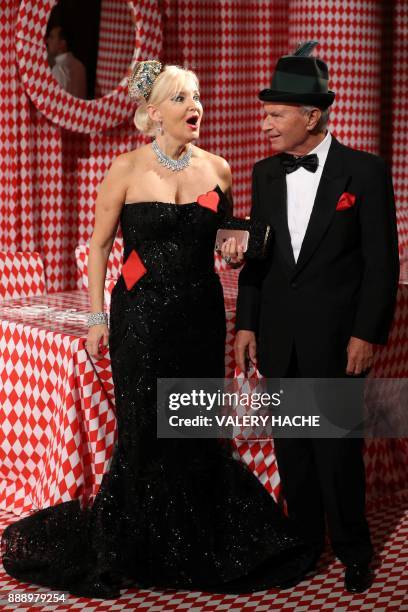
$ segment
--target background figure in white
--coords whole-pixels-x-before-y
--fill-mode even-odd
[[[75,57],[69,49],[67,38],[61,26],[55,26],[50,31],[46,40],[47,47],[50,63],[52,66],[52,74],[64,90],[77,98],[87,98],[87,87],[86,70],[82,62]]]

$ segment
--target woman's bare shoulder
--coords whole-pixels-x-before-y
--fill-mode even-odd
[[[227,184],[231,184],[231,170],[229,164],[226,159],[218,155],[209,152],[205,150],[195,146],[195,155],[201,158],[202,161],[206,161],[215,171],[217,175],[221,181]]]
[[[111,168],[119,172],[125,172],[132,171],[138,166],[144,163],[148,159],[151,148],[149,145],[142,145],[142,146],[130,151],[122,153],[116,156],[112,163]]]
[[[203,160],[207,160],[209,163],[213,164],[219,168],[223,169],[229,168],[229,165],[226,159],[220,156],[200,148],[194,145],[194,154],[199,157]]]

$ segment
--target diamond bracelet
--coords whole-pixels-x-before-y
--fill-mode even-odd
[[[108,324],[108,317],[107,313],[103,312],[99,312],[97,313],[88,313],[87,323],[87,327],[90,327],[94,325],[101,324]]]

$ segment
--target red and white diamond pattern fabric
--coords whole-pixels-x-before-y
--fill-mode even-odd
[[[387,345],[375,347],[372,377],[377,378],[391,379],[381,382],[380,391],[387,394],[387,404],[397,411],[405,410],[401,400],[401,395],[404,391],[404,381],[408,376],[408,284],[400,283],[394,320]],[[396,438],[394,439],[373,439],[366,441],[365,454],[366,475],[371,497],[384,495],[384,491],[390,492],[401,490],[407,486],[408,478],[408,438]]]
[[[6,252],[0,251],[0,276],[1,280],[0,287],[0,300],[37,295],[41,295],[46,293],[46,287],[43,262],[39,253],[11,252]]]
[[[4,435],[0,442],[0,507],[19,513],[79,496],[83,501],[94,495],[108,466],[116,434],[114,411],[114,394],[108,349],[100,361],[92,362],[84,347],[86,314],[89,310],[89,296],[84,290],[65,293],[37,296],[0,303],[0,427]],[[368,497],[374,497],[403,489],[407,483],[408,439],[368,440],[365,453]],[[235,440],[233,444],[235,455],[248,465],[275,499],[279,499],[279,477],[271,440]],[[235,279],[223,283],[226,296],[228,336],[226,365],[227,376],[233,377],[235,364],[232,358],[234,329],[234,309],[230,308]],[[260,376],[255,370],[251,375],[252,383]],[[399,334],[406,343],[406,328]],[[383,377],[388,372],[381,370]]]
[[[367,494],[368,498],[373,498],[404,489],[408,480],[408,438],[395,438],[393,439],[368,439],[365,444],[364,459],[366,468]],[[372,376],[378,378],[397,378],[402,379],[408,377],[408,285],[401,283],[399,287],[395,321],[386,347],[376,346]],[[239,455],[244,462],[248,464],[264,485],[278,499],[279,497],[279,475],[273,451],[273,440],[260,441],[241,440],[234,438],[235,457]],[[227,319],[226,356],[226,378],[233,378],[235,370],[234,348],[235,328],[235,304],[238,276],[237,269],[219,273],[223,284]],[[253,369],[250,373],[250,380],[260,375]]]
[[[231,166],[233,175],[234,215],[241,216],[248,213],[250,205],[250,191],[251,169],[255,161],[270,154],[267,142],[261,133],[262,104],[257,100],[257,93],[270,77],[272,69],[272,50],[277,30],[283,26],[276,19],[277,3],[264,0],[245,0],[238,3],[233,0],[224,0],[217,3],[207,0],[196,2],[189,0],[179,0],[176,4],[170,3],[169,21],[168,28],[171,29],[172,20],[177,19],[177,36],[178,48],[167,49],[168,61],[179,61],[198,73],[204,109],[204,114],[200,137],[200,146],[226,158]]]
[[[235,309],[235,305],[238,288],[238,280],[240,269],[234,269],[228,266],[226,269],[220,269],[216,272],[218,273],[223,287],[224,299],[226,303],[226,309]]]
[[[0,0],[0,49],[3,60],[0,65],[0,121],[2,132],[0,143],[0,164],[2,176],[0,183],[0,249],[7,251],[40,251],[44,263],[47,288],[49,292],[75,288],[77,274],[74,251],[78,242],[88,242],[93,231],[94,205],[98,187],[116,154],[134,148],[142,142],[130,120],[109,131],[89,135],[70,132],[47,120],[31,103],[17,69],[16,42],[16,23],[20,8],[22,24],[28,26],[30,37],[37,40],[38,46],[26,65],[29,77],[37,88],[42,80],[31,66],[33,60],[45,48],[41,37],[46,25],[49,0],[45,3],[38,2],[35,10],[27,11],[30,2]],[[160,13],[157,6],[152,12],[150,0],[131,3],[139,23],[138,52],[156,56],[161,48]],[[98,112],[86,111],[85,119],[99,130],[106,127],[105,121],[99,124]],[[54,104],[59,98],[49,90],[44,96],[44,104]],[[122,107],[111,95],[107,103],[119,114]],[[130,105],[126,117],[133,115],[134,105]],[[79,110],[75,119],[80,120],[85,117]]]
[[[398,291],[397,302],[394,318],[387,345],[384,347],[376,347],[374,367],[375,376],[378,378],[408,378],[408,283],[404,284],[400,283]]]
[[[328,63],[330,77],[329,88],[337,93],[332,109],[331,125],[337,137],[345,144],[378,154],[380,150],[380,112],[381,70],[377,69],[381,64],[382,43],[381,20],[381,4],[376,0],[367,0],[363,2],[348,0],[340,5],[336,0],[290,0],[290,9],[288,13],[288,49],[294,52],[300,41],[311,40],[318,40],[319,44],[314,53]]]
[[[98,362],[92,362],[86,352],[83,343],[84,339],[73,336],[84,332],[84,321],[89,303],[86,292],[69,292],[63,294],[28,300],[9,301],[0,311],[1,324],[0,339],[0,399],[3,409],[0,415],[0,428],[4,435],[0,445],[0,507],[19,514],[77,497],[84,501],[94,496],[108,467],[116,432],[113,385],[108,355]],[[247,441],[235,440],[233,444],[236,458],[245,462],[275,498],[279,497],[279,479],[271,441]],[[28,325],[31,316],[33,325]]]
[[[231,269],[220,254],[218,252],[214,252],[214,269],[218,272],[222,271],[229,270]]]
[[[31,99],[39,110],[51,121],[69,130],[89,133],[115,126],[123,122],[132,114],[133,104],[127,95],[127,79],[125,74],[114,90],[103,96],[92,100],[85,100],[72,97],[60,87],[53,77],[49,68],[44,38],[50,11],[55,3],[55,0],[40,2],[36,0],[25,0],[20,7],[16,29],[16,42],[20,76]],[[138,2],[123,3],[128,10],[132,11],[134,26],[130,43],[134,53],[128,64],[135,62],[141,53],[158,55],[161,49],[161,18],[158,6],[147,0],[138,0]]]
[[[77,497],[84,502],[94,495],[99,487],[103,473],[107,470],[116,434],[116,429],[110,361],[106,356],[97,363],[93,363],[84,347],[86,313],[89,309],[89,298],[85,292],[69,292],[64,294],[34,297],[23,300],[11,300],[0,305],[0,430],[2,434],[0,441],[0,508],[19,514]]]
[[[134,17],[126,0],[102,0],[99,27],[98,55],[96,73],[95,97],[99,97],[107,94],[116,88],[128,71],[131,64],[134,51],[135,28]]]
[[[408,496],[406,492],[390,497],[384,497],[368,506],[368,520],[371,530],[374,547],[377,553],[374,585],[366,592],[361,594],[346,593],[344,589],[344,567],[327,549],[323,554],[316,571],[296,586],[288,589],[274,589],[248,594],[235,595],[210,593],[198,591],[156,590],[139,589],[135,587],[122,590],[120,599],[107,601],[75,597],[64,593],[58,603],[41,603],[53,595],[50,591],[36,585],[19,583],[0,569],[0,586],[5,610],[10,610],[47,612],[51,609],[81,612],[96,612],[142,610],[149,612],[191,611],[198,612],[236,612],[240,611],[273,612],[301,612],[324,611],[359,612],[364,610],[374,612],[401,612],[406,610],[408,551],[406,544],[408,537],[408,515],[407,506]],[[8,513],[0,513],[0,533],[9,524],[15,521],[16,517]],[[37,604],[13,603],[23,596],[40,599]]]
[[[230,309],[226,308],[226,338],[225,361],[225,374],[226,378],[231,378],[234,376],[235,366],[234,343],[235,335],[235,324],[236,320],[235,309]]]
[[[239,459],[245,463],[254,473],[260,481],[277,502],[280,500],[280,495],[281,489],[278,468],[274,452],[273,440],[258,440],[247,441],[235,439],[233,441],[235,459]]]
[[[164,23],[164,58],[196,69],[200,78],[205,112],[200,145],[227,158],[232,163],[236,215],[247,214],[250,204],[250,174],[253,161],[272,153],[260,130],[262,105],[257,99],[257,92],[269,83],[272,70],[278,56],[291,50],[305,37],[320,38],[317,53],[329,62],[331,85],[337,95],[332,111],[331,128],[346,144],[376,152],[383,150],[385,139],[389,143],[398,207],[401,254],[408,244],[406,150],[408,145],[405,106],[408,95],[406,38],[404,34],[408,11],[405,0],[394,1],[392,25],[386,32],[380,23],[385,14],[376,0],[361,3],[354,0],[345,0],[340,8],[336,0],[310,1],[224,0],[215,3],[210,0],[179,0],[163,3],[166,13],[157,10],[158,5],[147,0],[133,4],[143,26],[138,36],[141,56],[157,57]],[[115,155],[146,142],[136,132],[130,119],[107,131],[101,131],[97,112],[78,112],[78,119],[97,130],[88,135],[76,135],[48,122],[30,103],[18,73],[15,47],[17,14],[20,9],[20,22],[29,31],[29,40],[20,39],[23,46],[31,40],[36,40],[35,52],[27,58],[28,77],[37,88],[44,80],[33,64],[33,58],[43,51],[43,35],[51,0],[34,5],[18,0],[1,0],[0,47],[3,60],[0,67],[0,119],[3,137],[0,143],[1,182],[0,187],[0,232],[3,250],[40,251],[44,262],[48,291],[57,291],[75,288],[74,248],[78,242],[88,242],[92,233],[97,188]],[[44,96],[43,104],[64,104],[59,109],[63,115],[68,111],[66,102],[48,92]],[[384,112],[384,81],[392,80],[392,99]],[[110,96],[107,111],[112,116],[119,108]],[[387,116],[392,118],[390,130],[381,128]],[[379,35],[381,27],[384,35],[381,42]]]
[[[232,0],[210,1],[176,0],[167,3],[165,54],[169,62],[184,63],[198,72],[201,82],[205,112],[200,145],[227,158],[231,162],[234,180],[235,214],[247,214],[250,201],[250,170],[254,161],[269,154],[270,150],[260,132],[261,105],[256,98],[257,92],[268,83],[277,56],[292,50],[304,36],[314,38],[319,31],[320,45],[317,51],[329,64],[332,88],[338,93],[331,118],[332,130],[346,143],[378,153],[384,135],[379,129],[381,106],[376,99],[381,89],[380,75],[392,71],[394,95],[392,110],[392,162],[399,213],[401,245],[407,245],[407,170],[405,160],[407,147],[406,114],[407,87],[407,41],[404,35],[408,11],[405,0],[394,0],[393,58],[395,69],[390,65],[380,66],[379,9],[375,0],[360,3],[355,0],[345,0],[340,10],[337,2],[247,0],[237,3]],[[0,186],[0,232],[3,250],[41,251],[45,267],[48,291],[74,287],[75,273],[74,249],[78,241],[87,242],[91,237],[97,188],[116,154],[133,148],[145,140],[137,136],[130,120],[106,132],[94,132],[89,135],[75,135],[49,122],[30,104],[16,68],[15,27],[18,10],[23,24],[30,28],[30,39],[39,42],[34,55],[27,56],[26,41],[20,39],[30,81],[38,88],[40,79],[32,63],[42,41],[48,3],[38,3],[35,11],[23,12],[29,4],[14,0],[0,0],[0,48],[4,61],[0,63],[0,119],[3,137],[0,142],[0,164],[2,175]],[[403,475],[398,463],[405,459],[404,441],[387,441],[368,458],[369,478],[377,490],[398,487]],[[154,36],[146,36],[142,54],[155,56],[161,34],[160,14],[151,12],[152,2],[134,3],[144,13],[141,21]],[[407,342],[396,333],[395,343],[383,361],[400,370],[399,359]],[[227,366],[233,372],[233,310],[227,308],[228,335]],[[86,122],[86,129],[100,129],[98,116],[80,111],[77,119]],[[63,99],[46,95],[44,101],[64,115]],[[112,97],[105,111],[112,117],[116,113]],[[258,449],[256,459],[261,466],[264,451]],[[389,469],[398,475],[383,474]]]
[[[110,280],[105,280],[104,295],[104,300],[105,310],[108,314],[109,316],[110,311],[111,295],[114,287],[117,281],[117,279],[108,279]]]
[[[365,440],[364,459],[366,472],[367,496],[370,500],[399,491],[407,489],[408,475],[408,438],[396,438],[394,439],[375,439]]]
[[[280,502],[280,495],[281,491],[279,473],[274,451],[273,439],[246,439],[248,431],[242,430],[236,437],[232,439],[233,456],[242,461],[251,469],[268,491],[272,495],[276,502]],[[257,386],[262,378],[257,369],[251,366],[246,376],[235,369],[233,374],[234,378],[234,382],[232,391],[242,394],[254,392]]]
[[[407,124],[408,120],[408,39],[407,33],[408,13],[408,3],[404,0],[396,0],[390,5],[393,9],[392,20],[394,31],[392,36],[393,46],[393,67],[391,71],[392,79],[392,97],[389,103],[390,114],[392,115],[392,129],[390,134],[394,190],[396,195],[399,233],[400,251],[404,261],[408,262],[408,168],[407,164],[408,138]]]
[[[15,23],[19,0],[0,0],[0,55],[2,59],[0,63],[0,121],[1,127],[0,150],[0,168],[1,172],[0,189],[0,249],[6,251],[38,251],[32,219],[34,203],[33,198],[34,185],[32,165],[30,123],[30,105],[22,84],[18,77],[15,46]]]
[[[331,114],[331,125],[336,136],[347,145],[383,155],[392,168],[394,186],[397,205],[400,251],[401,256],[408,261],[408,172],[406,162],[406,153],[408,146],[407,118],[408,70],[408,43],[405,33],[408,20],[408,6],[406,0],[398,0],[388,5],[382,5],[376,0],[359,1],[347,0],[340,5],[336,0],[289,0],[288,5],[288,40],[291,48],[295,48],[299,41],[318,38],[319,45],[315,53],[327,61],[330,73],[330,86],[337,93]]]

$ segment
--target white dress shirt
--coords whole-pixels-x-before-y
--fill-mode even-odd
[[[287,212],[288,224],[295,261],[297,261],[304,237],[306,232],[323,169],[332,139],[330,132],[328,131],[324,139],[312,150],[308,154],[317,154],[319,164],[315,173],[311,172],[302,167],[289,174],[286,175],[287,193]]]
[[[70,52],[66,52],[58,55],[55,58],[55,64],[52,68],[52,73],[54,77],[65,91],[78,98],[86,98],[87,94],[86,73],[84,65]]]

